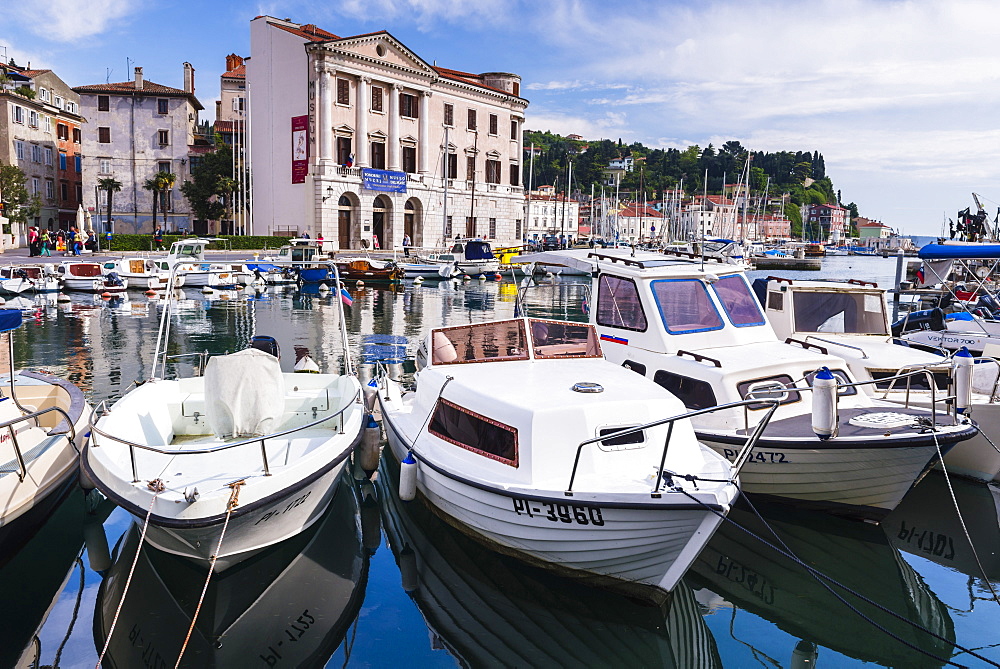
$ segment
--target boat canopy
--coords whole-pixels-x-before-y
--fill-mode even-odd
[[[489,243],[481,240],[471,240],[464,242],[464,254],[465,260],[491,260],[496,259]],[[458,249],[459,243],[453,247],[452,252],[461,252],[461,249]]]
[[[20,310],[14,309],[0,309],[0,332],[8,332],[16,329],[20,327],[22,323],[22,314]]]
[[[934,244],[926,245],[920,249],[918,254],[921,259],[930,260],[959,259],[1000,259],[1000,244]]]

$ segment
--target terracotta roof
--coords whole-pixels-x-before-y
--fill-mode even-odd
[[[295,28],[276,23],[269,23],[272,25],[285,31],[313,42],[319,42],[334,39],[340,39],[338,36],[319,28],[313,24],[308,24]]]
[[[435,66],[433,68],[438,74],[444,78],[458,81],[502,93],[506,95],[512,95],[507,91],[490,86],[483,83],[481,75],[459,71],[441,67]]]
[[[634,205],[625,207],[619,212],[619,216],[624,217],[637,217],[644,216],[650,218],[662,218],[661,213],[647,206],[643,207]]]
[[[221,76],[232,78],[245,78],[246,74],[246,69],[245,64],[241,64],[232,70],[226,72]]]
[[[20,73],[21,74],[28,77],[34,77],[44,73],[51,72],[51,69],[36,69],[34,70],[21,70]]]
[[[72,87],[74,91],[81,94],[96,94],[103,93],[123,95],[131,95],[137,93],[134,81],[101,84]],[[144,95],[167,97],[189,97],[198,110],[204,109],[200,103],[194,95],[183,90],[157,84],[145,79],[142,89],[138,93]]]
[[[212,153],[216,149],[213,145],[208,144],[206,145],[188,145],[188,154],[205,154]]]

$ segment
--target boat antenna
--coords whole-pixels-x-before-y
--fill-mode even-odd
[[[442,229],[444,240],[443,246],[447,247],[448,237],[451,231],[448,230],[448,187],[450,174],[449,170],[450,164],[449,129],[445,124],[444,147],[444,158],[443,179],[444,185],[443,214]]]
[[[708,170],[706,167],[703,188],[703,196],[701,223],[700,227],[701,231],[701,242],[700,246],[701,254],[701,270],[704,271],[705,257],[705,218],[704,214],[707,213],[707,192]]]

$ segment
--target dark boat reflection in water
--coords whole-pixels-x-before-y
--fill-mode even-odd
[[[966,574],[982,589],[985,596],[990,597],[988,588],[983,581],[983,570],[993,584],[1000,582],[1000,486],[951,476],[951,485],[976,552],[966,538],[953,505],[947,482],[943,472],[935,470],[930,472],[882,523],[891,543],[901,550]],[[977,555],[982,565],[982,571],[976,559]]]
[[[593,666],[706,668],[723,667],[717,647],[691,591],[682,582],[662,606],[591,588],[496,553],[444,523],[420,501],[402,502],[398,499],[398,465],[385,463],[380,467],[378,491],[383,512],[383,526],[401,574],[403,588],[415,602],[433,636],[433,642],[446,648],[464,667],[589,667]]]
[[[368,571],[368,554],[362,547],[361,522],[354,487],[344,480],[325,515],[313,527],[221,573],[214,573],[181,666],[192,667],[304,667],[323,666],[341,644],[363,601]],[[144,545],[104,661],[104,667],[173,666],[179,654],[207,574],[204,565]],[[139,527],[133,524],[115,549],[116,559],[100,588],[94,618],[94,638],[98,653],[103,647],[139,541]]]
[[[803,567],[782,556],[733,525],[725,521],[685,577],[703,603],[713,600],[711,592],[726,601],[714,605],[739,607],[762,617],[801,641],[786,657],[807,656],[814,643],[855,659],[895,667],[935,667],[943,664],[893,639],[844,605]],[[798,511],[786,506],[767,507],[758,502],[756,507],[792,553],[813,568],[896,613],[946,639],[942,641],[883,612],[835,586],[831,586],[845,600],[886,629],[921,650],[939,658],[951,658],[956,634],[947,608],[889,542],[882,527],[813,512]],[[774,544],[781,544],[742,500],[730,513],[729,518]]]

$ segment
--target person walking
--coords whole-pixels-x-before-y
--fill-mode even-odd
[[[67,236],[67,252],[71,252],[72,255],[79,256],[80,254],[78,246],[78,235],[75,226],[71,226]]]
[[[410,257],[410,252],[411,240],[408,234],[404,232],[403,240],[402,241],[404,252],[404,257]]]
[[[157,251],[164,251],[163,242],[163,232],[161,227],[157,226],[153,234],[153,242],[155,243]]]
[[[29,257],[33,257],[39,255],[39,235],[37,230],[34,226],[30,226],[27,234],[29,253]]]
[[[51,257],[51,253],[50,249],[52,242],[52,238],[49,230],[43,230],[41,236],[41,250],[40,255],[44,257]]]

